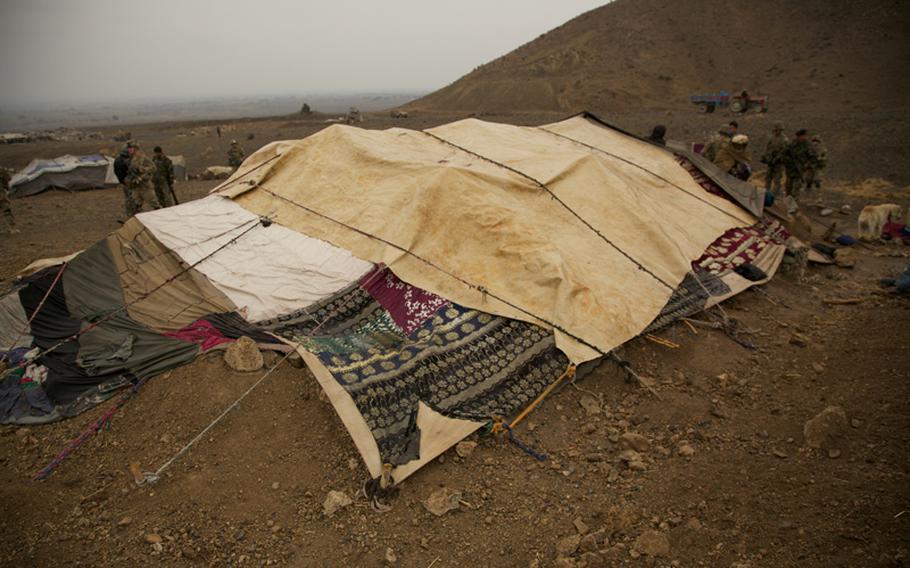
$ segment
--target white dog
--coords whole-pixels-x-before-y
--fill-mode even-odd
[[[899,205],[893,204],[883,204],[879,205],[870,205],[863,208],[858,219],[858,235],[861,240],[873,240],[877,239],[881,236],[884,225],[889,221],[900,221],[902,217],[902,209]]]

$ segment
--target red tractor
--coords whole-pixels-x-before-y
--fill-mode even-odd
[[[691,95],[690,101],[697,105],[699,112],[706,113],[712,113],[715,109],[729,107],[730,111],[737,113],[747,112],[753,110],[760,112],[767,112],[768,108],[768,96],[753,96],[744,91],[736,95],[732,95],[728,92],[724,91],[714,94],[707,94]]]

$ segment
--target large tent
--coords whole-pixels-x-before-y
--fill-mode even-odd
[[[80,190],[115,186],[118,182],[113,170],[113,159],[98,154],[83,156],[64,155],[53,159],[35,159],[11,179],[9,193],[10,197],[22,197],[37,194],[51,188],[57,188],[69,190]]]
[[[251,156],[233,176],[204,199],[136,216],[105,240],[60,265],[48,267],[26,278],[15,292],[0,300],[0,339],[20,364],[18,376],[9,375],[0,386],[0,419],[7,422],[47,421],[82,411],[116,388],[152,376],[244,335],[271,349],[297,349],[334,405],[374,478],[386,467],[397,482],[490,420],[507,418],[526,407],[557,379],[638,335],[705,308],[773,276],[790,236],[775,222],[764,220],[754,188],[728,184],[723,174],[609,126],[586,114],[540,127],[523,127],[466,120],[423,131],[395,128],[379,132],[335,124],[304,140],[272,143]]]

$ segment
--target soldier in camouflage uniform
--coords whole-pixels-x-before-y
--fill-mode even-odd
[[[153,180],[156,197],[162,207],[169,207],[175,205],[174,191],[173,188],[175,178],[174,173],[173,163],[163,152],[161,146],[156,146],[153,151],[153,155],[152,160],[155,166],[155,172],[153,176]]]
[[[735,120],[722,126],[708,141],[702,154],[706,158],[711,161],[715,161],[720,150],[729,144],[732,137],[737,134],[738,124]]]
[[[121,185],[124,196],[124,207],[126,216],[121,223],[133,216],[138,212],[134,203],[129,189],[125,181],[128,172],[130,159],[130,153],[128,147],[129,144],[125,144],[114,162],[113,169],[118,180]]]
[[[819,135],[813,135],[811,141],[811,145],[814,150],[814,156],[808,165],[804,176],[805,180],[805,190],[810,191],[813,187],[820,190],[821,175],[821,171],[825,168],[827,159],[827,153],[825,148]]]
[[[232,140],[228,154],[228,166],[233,168],[236,170],[241,164],[245,156],[244,150],[236,140]]]
[[[795,201],[799,199],[801,189],[805,182],[805,175],[809,166],[816,158],[814,149],[809,141],[806,129],[800,129],[796,134],[796,138],[789,144],[784,152],[782,160],[787,174],[786,187],[786,194]]]
[[[160,208],[152,183],[152,179],[156,170],[154,163],[141,150],[136,142],[130,142],[127,147],[130,154],[130,162],[128,172],[124,181],[129,190],[130,196],[138,212]]]
[[[783,133],[783,123],[777,122],[773,125],[772,135],[768,142],[764,153],[761,157],[761,162],[767,165],[767,170],[765,180],[765,184],[766,190],[770,191],[775,197],[780,197],[784,169],[783,160],[783,155],[789,143],[788,139]]]
[[[0,167],[0,210],[5,218],[8,226],[7,231],[12,234],[20,232],[16,227],[8,194],[9,188],[10,176],[6,168]]]

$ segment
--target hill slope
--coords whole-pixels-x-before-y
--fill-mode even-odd
[[[874,0],[863,2],[836,0],[796,0],[667,2],[663,0],[619,0],[586,13],[466,75],[450,85],[412,103],[410,107],[431,110],[488,111],[522,111],[678,107],[688,105],[688,96],[694,92],[746,89],[755,94],[768,94],[775,108],[866,110],[905,106],[908,88],[910,5],[901,0]]]

